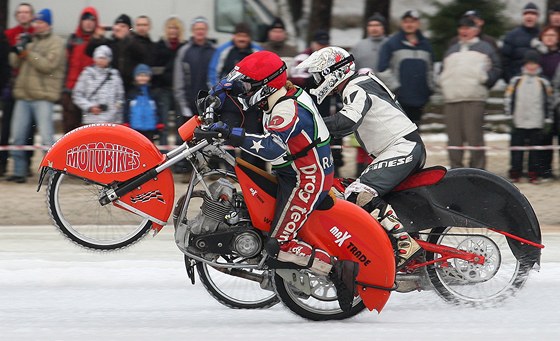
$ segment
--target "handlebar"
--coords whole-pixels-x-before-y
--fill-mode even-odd
[[[221,102],[219,98],[215,96],[207,96],[205,99],[206,109],[205,107],[204,113],[202,119],[202,124],[204,128],[205,128],[214,123],[214,118],[215,114],[214,109],[215,108],[220,106]]]

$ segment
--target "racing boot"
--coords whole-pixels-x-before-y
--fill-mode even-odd
[[[280,244],[278,253],[277,260],[283,262],[288,262],[303,266],[309,266],[309,269],[317,275],[326,276],[331,272],[332,265],[330,255],[326,252],[320,249],[316,249],[301,240],[293,239],[291,240]]]
[[[394,210],[390,204],[384,203],[373,211],[371,215],[375,217],[386,230],[396,239],[397,247],[397,254],[396,261],[397,259],[396,269],[399,270],[405,266],[409,261],[413,259],[421,253],[422,249],[418,243],[406,232],[403,229],[403,227]]]
[[[351,310],[354,298],[357,294],[356,284],[356,280],[359,270],[359,264],[349,260],[335,260],[331,271],[329,274],[329,278],[333,283],[336,289],[338,302],[341,309],[346,312]]]
[[[395,212],[389,204],[383,202],[380,205],[374,206],[373,202],[376,195],[373,193],[366,191],[362,191],[349,197],[348,200],[355,200],[356,204],[369,212],[397,241],[397,259],[396,269],[399,270],[411,260],[421,253],[422,250],[419,244],[406,232],[402,230],[402,225]]]

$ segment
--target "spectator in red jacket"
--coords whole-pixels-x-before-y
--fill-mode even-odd
[[[67,55],[67,72],[61,99],[63,110],[63,126],[64,132],[68,132],[80,126],[82,113],[80,108],[75,105],[72,100],[72,92],[79,76],[84,68],[93,64],[93,59],[84,52],[99,22],[98,15],[96,9],[92,7],[86,7],[81,13],[78,25],[75,32],[69,37],[66,45]]]
[[[11,127],[12,113],[15,101],[12,95],[12,90],[13,80],[17,74],[17,69],[10,69],[8,73],[12,73],[1,89],[2,107],[3,112],[1,122],[0,141],[0,145],[8,145],[11,131]],[[34,16],[34,9],[30,3],[20,3],[17,7],[14,15],[18,25],[4,31],[9,47],[14,47],[19,40],[21,35],[26,34],[30,35],[34,32],[31,22]],[[9,152],[7,151],[0,151],[0,176],[5,174]],[[26,140],[28,144],[33,144],[33,130],[31,127],[29,133],[29,138]],[[28,158],[32,158],[33,151],[27,152]]]

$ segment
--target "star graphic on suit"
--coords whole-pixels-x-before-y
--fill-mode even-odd
[[[255,141],[254,139],[252,142],[253,144],[251,148],[249,149],[254,149],[258,154],[259,150],[264,148],[261,143],[261,140]]]

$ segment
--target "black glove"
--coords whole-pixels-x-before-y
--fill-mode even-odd
[[[32,37],[29,33],[23,33],[19,35],[18,40],[16,44],[13,48],[13,51],[19,55],[20,54],[24,51],[25,51],[27,44],[31,43]]]
[[[222,134],[222,138],[227,141],[227,143],[233,146],[240,146],[243,142],[245,138],[245,132],[243,128],[237,127],[233,128],[229,128],[224,122],[218,122],[213,124],[209,128],[209,130],[218,132]]]

